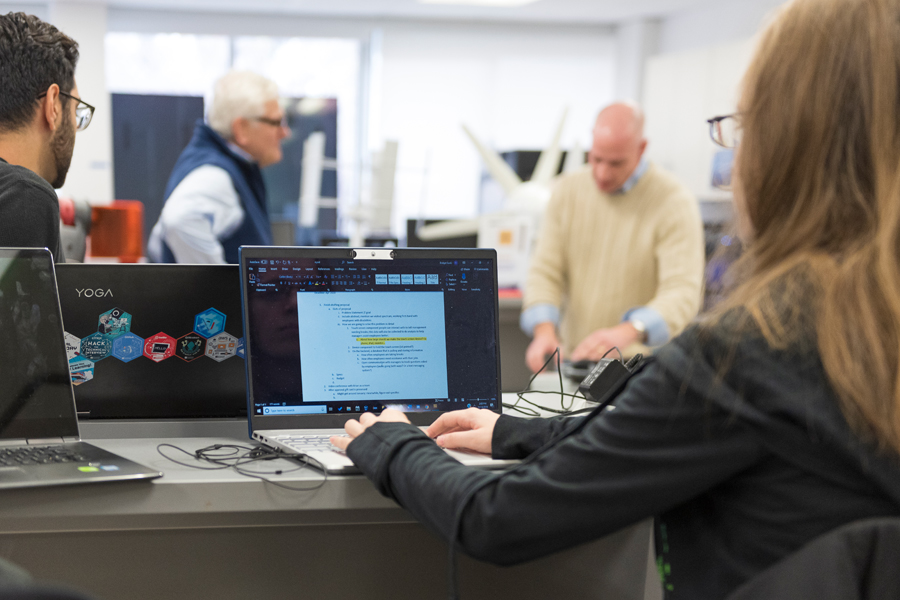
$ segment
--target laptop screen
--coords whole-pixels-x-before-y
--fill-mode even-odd
[[[71,385],[69,380],[58,299],[51,253],[42,249],[0,249],[0,382],[0,439],[78,437],[78,430]]]
[[[344,248],[243,248],[241,258],[251,403],[248,409],[254,418],[308,415],[341,415],[393,408],[413,413],[437,413],[471,406],[499,410],[499,362],[495,252],[491,250],[360,250],[359,256]]]

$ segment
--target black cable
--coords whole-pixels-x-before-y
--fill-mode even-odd
[[[215,470],[232,469],[239,474],[248,477],[259,479],[266,483],[291,491],[313,491],[322,487],[328,479],[328,473],[323,471],[323,479],[310,486],[292,486],[269,479],[269,475],[279,475],[295,472],[311,466],[308,457],[279,450],[260,447],[249,447],[236,444],[214,444],[192,452],[168,443],[157,445],[157,452],[166,459],[184,467],[202,470]],[[302,462],[299,466],[288,469],[276,469],[272,471],[258,471],[247,469],[245,465],[275,459],[287,459]],[[199,461],[204,461],[215,466],[206,466],[187,463],[176,459],[163,452],[162,448],[171,448]]]
[[[558,346],[555,351],[546,359],[542,366],[531,378],[522,391],[517,392],[517,398],[515,403],[502,403],[503,407],[531,417],[537,417],[541,416],[540,410],[560,415],[566,415],[571,414],[575,399],[585,399],[583,395],[563,392],[563,383],[560,365],[560,350]],[[537,376],[542,373],[554,358],[556,359],[557,371],[559,379],[559,392],[529,389]],[[527,399],[524,394],[558,394],[560,398],[560,409],[553,408],[539,404]],[[520,401],[524,402],[534,408],[518,406]],[[568,407],[565,403],[565,398],[572,398]]]
[[[623,361],[623,357],[622,353],[618,347],[616,346],[612,346],[601,356],[600,360],[603,360],[610,352],[614,350],[618,353],[620,362]]]
[[[541,414],[534,408],[560,415],[566,415],[573,414],[572,404],[561,409],[553,408],[537,403],[525,397],[525,394],[545,394],[560,395],[572,399],[573,404],[576,399],[587,400],[581,393],[571,393],[543,390],[527,390],[517,394],[518,398],[516,403],[503,403],[503,407],[508,409],[513,410],[525,415],[537,417]],[[536,408],[518,406],[518,401],[524,402]]]

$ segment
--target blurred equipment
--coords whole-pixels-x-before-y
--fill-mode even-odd
[[[67,262],[84,262],[86,255],[94,257],[116,257],[119,262],[128,263],[138,262],[143,255],[143,203],[135,200],[117,200],[108,205],[92,207],[87,201],[68,198],[59,198],[61,226],[60,232],[63,249]]]
[[[86,239],[91,230],[92,220],[92,209],[89,203],[83,200],[75,200],[71,198],[59,198],[59,205],[61,225],[60,232],[61,243],[66,260],[72,261],[83,262],[86,254]]]
[[[406,245],[409,247],[436,247],[459,248],[477,248],[477,231],[464,236],[441,238],[434,240],[423,240],[416,235],[419,230],[425,226],[446,222],[442,220],[407,219],[407,241]]]
[[[713,156],[711,183],[713,187],[720,189],[727,190],[731,190],[732,168],[734,160],[734,150],[729,148],[720,150]]]
[[[399,240],[395,237],[374,236],[363,239],[363,245],[354,247],[369,247],[386,248],[399,247]],[[334,237],[329,237],[323,236],[320,241],[320,246],[343,247],[350,247],[350,238],[338,236]]]
[[[347,210],[343,216],[355,222],[355,226],[349,242],[352,247],[368,246],[367,239],[394,239],[391,235],[391,224],[398,145],[398,141],[386,140],[382,151],[373,152],[368,202],[360,198],[358,204]],[[319,226],[319,208],[337,208],[337,198],[323,198],[321,194],[323,171],[335,171],[339,166],[336,160],[325,157],[326,137],[320,130],[310,134],[303,144],[301,187],[298,209],[297,224],[301,231]],[[326,236],[321,239],[335,239],[340,236]]]
[[[269,197],[267,202],[271,221],[284,221],[293,223],[293,237],[287,245],[319,245],[323,236],[333,236],[338,228],[338,175],[337,100],[333,98],[303,97],[286,99],[283,106],[292,134],[282,142],[283,160],[279,163],[266,168],[263,173]],[[342,164],[341,168],[350,171],[354,169]],[[352,178],[342,176],[346,182]]]
[[[325,147],[326,137],[324,132],[317,131],[310,134],[303,144],[303,157],[301,163],[301,184],[298,215],[298,226],[307,228],[318,227],[319,207],[321,200],[322,171],[325,165]]]
[[[558,171],[562,155],[559,142],[568,112],[564,110],[549,146],[541,152],[530,180],[524,181],[500,155],[486,146],[463,124],[463,129],[479,152],[493,178],[500,184],[506,195],[502,210],[475,219],[448,221],[420,227],[415,234],[425,243],[476,234],[479,247],[495,248],[498,253],[498,275],[500,287],[522,287],[528,268],[530,256],[543,213],[552,193],[552,182]],[[579,149],[570,153],[571,158],[567,163],[567,168],[574,169],[578,160],[584,155]]]
[[[296,233],[297,226],[293,221],[281,220],[272,220],[271,225],[274,245],[279,246],[295,245]]]
[[[496,249],[498,258],[498,284],[500,288],[522,288],[527,278],[529,260],[539,226],[541,214],[535,213],[516,214],[508,213],[482,215],[478,222],[478,247],[490,247]]]
[[[361,198],[358,204],[347,211],[346,217],[354,221],[356,226],[350,238],[350,247],[361,247],[367,237],[378,235],[390,236],[396,167],[398,150],[398,142],[394,140],[386,140],[381,151],[373,152],[369,201],[364,203]]]

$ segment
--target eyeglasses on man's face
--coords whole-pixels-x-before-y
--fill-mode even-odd
[[[740,141],[740,127],[737,114],[731,114],[729,115],[717,116],[707,120],[711,137],[714,142],[719,145],[726,148],[736,148]]]
[[[95,110],[95,107],[85,102],[79,98],[70,94],[60,91],[59,95],[75,100],[77,103],[75,111],[76,113],[76,131],[84,131],[89,125]],[[38,96],[39,99],[47,95],[47,91]]]
[[[276,127],[280,127],[285,129],[289,129],[288,120],[286,115],[280,119],[276,119],[262,116],[260,117],[253,117],[253,120]]]

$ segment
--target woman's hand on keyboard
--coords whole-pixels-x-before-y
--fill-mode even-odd
[[[425,433],[430,437],[434,438],[439,446],[450,449],[464,449],[491,455],[493,430],[499,415],[488,409],[468,408],[462,410],[445,413],[426,429]]]
[[[335,447],[345,450],[350,443],[372,425],[379,422],[400,422],[409,423],[409,421],[403,412],[392,409],[386,409],[378,416],[368,412],[364,413],[360,416],[359,421],[352,419],[347,421],[344,426],[347,436],[331,436],[330,441]]]

